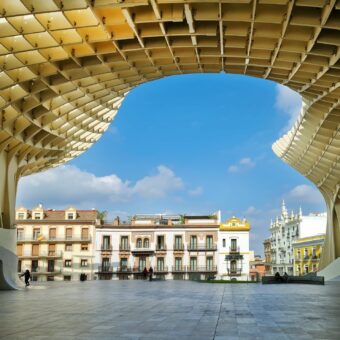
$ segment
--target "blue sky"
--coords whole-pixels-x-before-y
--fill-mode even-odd
[[[78,158],[61,167],[22,179],[19,184],[17,204],[31,208],[41,201],[45,208],[64,208],[70,204],[80,208],[95,208],[109,211],[111,217],[118,215],[123,217],[137,213],[210,213],[220,209],[224,219],[234,215],[248,218],[252,226],[251,247],[258,253],[262,254],[262,241],[268,234],[269,223],[279,212],[282,199],[285,199],[289,210],[302,207],[304,213],[326,210],[320,194],[306,179],[275,156],[271,149],[272,143],[282,135],[295,121],[301,105],[300,97],[292,91],[269,81],[249,77],[224,74],[174,76],[140,85],[128,94],[110,128],[94,146]]]

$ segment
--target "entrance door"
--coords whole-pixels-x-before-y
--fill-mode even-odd
[[[55,266],[55,261],[53,260],[48,260],[48,272],[54,272]]]
[[[140,257],[139,260],[139,271],[143,271],[146,266],[146,258],[144,257]]]

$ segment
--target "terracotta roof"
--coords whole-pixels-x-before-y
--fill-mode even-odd
[[[95,210],[77,210],[76,213],[76,221],[80,221],[81,220],[86,221],[93,220],[97,219],[97,211]],[[44,210],[44,215],[43,220],[66,220],[65,217],[65,210]],[[32,219],[32,211],[28,209],[28,219]]]

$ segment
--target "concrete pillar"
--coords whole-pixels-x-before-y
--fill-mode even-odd
[[[18,179],[18,173],[17,158],[10,152],[3,150],[0,153],[0,289],[15,289],[18,287],[19,281],[17,277],[17,264],[18,262],[16,254],[16,238],[15,215],[15,204]]]

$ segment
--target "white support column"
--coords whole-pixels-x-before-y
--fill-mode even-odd
[[[15,204],[18,179],[18,168],[16,156],[10,152],[3,150],[0,153],[0,289],[16,289],[18,285],[17,272],[16,239],[15,216]]]

